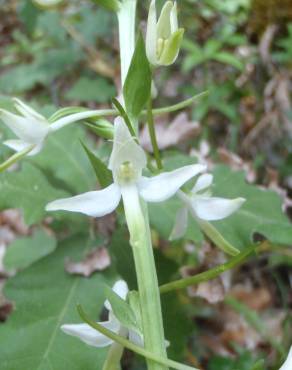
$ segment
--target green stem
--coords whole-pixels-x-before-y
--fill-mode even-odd
[[[153,114],[152,109],[152,99],[150,96],[147,109],[147,116],[148,128],[152,146],[155,159],[157,164],[157,168],[160,170],[163,168],[160,156],[156,135],[154,124]]]
[[[124,347],[144,357],[152,362],[159,364],[159,368],[163,368],[168,367],[178,370],[198,370],[198,369],[182,364],[176,362],[160,356],[147,350],[142,347],[136,345],[125,338],[109,330],[103,326],[96,322],[90,319],[86,313],[82,309],[81,305],[77,305],[77,309],[79,314],[83,321],[107,337],[118,343]]]
[[[141,308],[142,324],[145,348],[151,352],[163,358],[167,358],[161,309],[160,295],[152,245],[151,240],[147,209],[146,204],[142,204],[136,187],[127,186],[122,191],[125,213],[130,236],[130,243],[132,247],[134,257],[138,286],[139,296]],[[152,361],[147,360],[148,370],[167,370],[167,367]]]
[[[225,263],[215,267],[209,270],[187,278],[182,279],[172,282],[160,286],[160,293],[166,293],[174,290],[183,289],[195,284],[198,284],[202,282],[208,281],[215,278],[224,272],[233,268],[241,264],[256,250],[256,246],[251,246]]]
[[[16,153],[9,158],[1,164],[0,165],[0,172],[2,172],[7,169],[12,165],[17,162],[21,159],[27,154],[31,151],[32,151],[35,146],[36,145],[32,145],[28,147],[21,151]]]

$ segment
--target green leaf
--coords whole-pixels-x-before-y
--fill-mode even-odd
[[[89,129],[97,135],[103,138],[108,139],[113,139],[113,124],[108,121],[104,119],[99,119],[93,123],[85,122],[84,123]]]
[[[151,72],[148,60],[146,54],[143,38],[140,34],[138,39],[126,79],[123,90],[125,100],[126,110],[128,114],[132,117],[138,117],[143,108],[149,99],[151,92]]]
[[[14,302],[17,308],[1,328],[1,337],[5,339],[0,346],[1,370],[22,370],[26,369],[43,370],[49,370],[53,369],[60,370],[101,370],[106,351],[88,346],[77,339],[66,335],[60,330],[60,326],[65,323],[81,323],[76,310],[76,305],[79,301],[86,305],[88,312],[97,319],[97,315],[103,305],[104,300],[103,287],[105,283],[111,285],[115,278],[108,275],[108,280],[101,274],[95,274],[89,279],[69,275],[64,270],[64,259],[68,256],[76,261],[82,259],[88,251],[88,240],[80,235],[66,240],[59,245],[55,252],[9,280],[5,288],[5,296]]]
[[[1,195],[0,202],[0,209],[15,208],[20,208],[23,210],[25,222],[29,225],[41,221],[45,215],[45,207],[47,203],[56,199],[68,196],[68,193],[63,191],[58,190],[51,185],[41,171],[31,164],[24,163],[21,171],[17,172],[2,173],[0,176],[0,191]]]
[[[99,183],[103,188],[109,186],[113,181],[111,172],[107,167],[90,149],[82,142],[81,143],[86,153],[95,172],[97,179]]]
[[[106,286],[105,289],[105,294],[112,307],[113,312],[117,319],[127,328],[135,331],[136,332],[141,333],[141,329],[138,324],[138,321],[134,312],[128,303],[116,294],[110,287]]]
[[[4,265],[8,270],[13,269],[21,269],[25,268],[51,253],[55,250],[57,243],[54,237],[49,235],[41,229],[38,229],[32,236],[16,239],[8,248],[4,257]]]
[[[42,151],[36,156],[30,158],[35,164],[43,169],[50,177],[51,183],[55,182],[57,186],[67,190],[74,195],[80,193],[92,190],[96,184],[96,179],[86,155],[80,143],[80,138],[83,142],[87,141],[85,127],[81,127],[76,123],[64,128],[49,136]]]
[[[72,87],[66,92],[65,97],[68,100],[77,100],[81,102],[85,102],[94,101],[99,103],[103,103],[108,101],[116,95],[116,91],[113,85],[109,83],[106,79],[100,78],[93,78],[82,77],[76,81]]]
[[[233,54],[226,52],[222,51],[217,53],[213,56],[213,59],[221,63],[227,64],[232,66],[240,71],[243,71],[244,65],[240,60],[240,59],[233,55]]]

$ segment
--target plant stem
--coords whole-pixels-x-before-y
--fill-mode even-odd
[[[137,0],[122,0],[120,8],[117,14],[118,18],[119,30],[120,56],[121,66],[121,77],[122,87],[123,87],[128,71],[134,51],[135,47],[135,24],[136,8]]]
[[[133,188],[122,191],[125,213],[130,236],[130,243],[132,247],[134,258],[137,278],[142,320],[143,332],[145,349],[163,358],[167,358],[164,335],[159,288],[150,233],[147,208],[145,203],[140,200],[137,188]],[[167,367],[153,361],[147,360],[148,370],[167,370]]]
[[[148,128],[152,146],[155,159],[157,164],[157,168],[160,170],[163,168],[160,156],[156,135],[154,124],[153,114],[152,109],[152,98],[150,97],[148,102],[147,111],[147,116]]]
[[[247,258],[249,256],[256,250],[256,246],[251,246],[239,254],[232,258],[227,262],[206,271],[190,277],[182,279],[172,282],[160,286],[160,293],[166,293],[175,290],[187,288],[189,286],[203,282],[208,281],[215,278],[224,272],[233,268],[244,262]]]

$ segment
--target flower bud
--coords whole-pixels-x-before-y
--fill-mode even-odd
[[[150,6],[148,15],[146,39],[146,52],[150,63],[155,66],[162,65],[166,66],[174,63],[178,55],[184,31],[184,28],[178,28],[177,13],[177,7],[176,2],[167,1],[163,7],[157,23],[156,7],[155,0],[152,0]]]

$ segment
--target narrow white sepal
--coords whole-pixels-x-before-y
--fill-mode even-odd
[[[291,346],[286,360],[279,370],[291,370],[292,368],[292,346]]]
[[[140,194],[146,201],[151,202],[160,202],[165,200],[169,198],[175,194],[179,189],[183,185],[189,180],[197,175],[202,172],[206,170],[206,165],[195,164],[197,165],[193,165],[185,166],[170,172],[166,172],[151,178],[147,178],[143,177],[139,180],[138,185]]]
[[[94,217],[100,217],[110,213],[115,210],[118,205],[120,201],[121,195],[120,188],[116,184],[112,184],[105,189],[98,191],[93,191],[85,193],[69,198],[62,199],[56,200],[50,203],[46,207],[46,211],[54,211],[61,210],[74,212],[78,212]]]
[[[158,38],[167,39],[171,36],[171,22],[170,20],[171,12],[173,8],[173,2],[171,1],[166,1],[161,11],[160,16],[157,23],[157,36]]]
[[[98,347],[105,347],[112,344],[114,342],[87,324],[65,324],[61,326],[62,331],[67,334],[78,338],[82,341],[91,346]],[[112,319],[108,321],[104,322],[99,322],[99,324],[111,331],[118,333],[120,329],[121,325],[113,316]]]
[[[176,215],[176,218],[174,226],[169,238],[171,240],[179,239],[180,238],[184,236],[186,232],[188,224],[188,208],[185,206],[178,210],[178,211]]]
[[[27,149],[33,145],[33,144],[28,143],[21,140],[13,139],[12,140],[8,140],[3,142],[3,144],[17,152],[23,151],[23,150]],[[33,149],[26,154],[27,156],[31,156],[35,155],[40,152],[43,147],[43,143],[42,142],[39,144],[34,145]]]
[[[46,118],[42,115],[26,104],[19,99],[17,98],[13,98],[13,100],[15,107],[18,111],[20,113],[25,117],[28,118],[34,117],[37,121],[38,120],[46,122]]]
[[[156,4],[155,0],[152,0],[149,8],[147,24],[146,39],[146,51],[147,57],[150,62],[153,66],[157,64],[157,21],[156,8]]]
[[[213,197],[203,197],[197,196],[191,200],[191,204],[196,214],[200,219],[210,221],[220,220],[225,218],[229,216],[240,208],[245,201],[245,198],[228,199]]]

